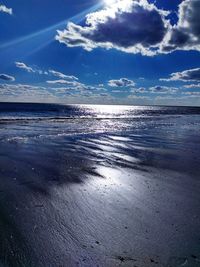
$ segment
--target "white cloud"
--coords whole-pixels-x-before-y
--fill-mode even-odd
[[[13,13],[12,8],[9,8],[4,5],[0,5],[0,12],[2,12],[12,15]]]
[[[21,62],[15,62],[16,67],[27,71],[28,72],[34,72],[36,71],[32,68],[26,65],[25,63]]]
[[[125,90],[113,90],[110,92],[118,94],[126,93],[129,93],[129,91]]]
[[[106,89],[101,85],[89,85],[82,83],[78,81],[77,80],[79,79],[73,76],[70,76],[71,78],[71,81],[69,78],[68,80],[64,79],[52,80],[47,80],[46,83],[50,84],[48,85],[60,86],[58,85],[63,85],[65,89],[65,90],[70,91],[70,90],[74,92],[93,92],[104,92]],[[76,78],[74,80],[72,77]],[[57,86],[56,88],[58,88]]]
[[[37,67],[31,67],[26,64],[23,62],[15,62],[16,67],[24,70],[30,73],[34,73],[42,75],[51,75],[55,77],[60,78],[59,80],[51,81],[46,81],[49,83],[65,83],[67,84],[68,82],[69,81],[78,81],[78,78],[72,75],[66,75],[60,72],[51,69],[47,71],[48,70],[42,70]],[[68,80],[68,81],[64,81],[67,80]]]
[[[149,88],[150,92],[158,94],[172,94],[177,93],[178,89],[179,88],[171,87],[164,86],[156,85],[158,86],[151,87]]]
[[[55,101],[56,96],[49,91],[45,87],[29,85],[30,84],[0,84],[0,97],[2,101],[19,101],[33,101],[33,102],[37,101],[41,102]]]
[[[147,93],[148,93],[147,89],[143,87],[139,87],[141,88],[132,88],[131,91],[133,93],[137,93],[135,94],[142,93],[140,94]]]
[[[73,82],[61,79],[57,80],[47,80],[46,82],[50,84],[63,84],[72,85],[73,83]]]
[[[192,82],[196,81],[200,81],[200,68],[197,68],[193,69],[185,70],[181,72],[177,72],[170,74],[170,77],[168,78],[162,78],[159,80],[164,81],[181,81],[185,82],[194,81]]]
[[[61,79],[76,80],[78,80],[78,78],[74,76],[70,75],[66,75],[60,72],[53,70],[49,70],[49,73],[56,77],[60,78]]]
[[[185,88],[189,88],[187,89],[192,88],[200,88],[200,83],[196,84],[191,84],[182,86]]]
[[[191,96],[200,96],[200,92],[192,91],[194,92],[191,91],[189,92],[184,92],[183,94]]]
[[[128,87],[135,86],[135,82],[126,78],[121,78],[117,80],[112,80],[108,81],[108,85],[111,87]]]
[[[37,67],[31,67],[26,64],[23,62],[15,62],[16,67],[24,70],[30,73],[34,73],[42,75],[48,75],[49,73],[48,71],[42,70]]]
[[[61,79],[58,80],[47,80],[46,83],[51,84],[55,84],[53,85],[59,84],[57,85],[61,84],[68,85],[66,86],[79,88],[81,87],[82,89],[84,86],[85,85],[76,81],[73,81],[72,79],[72,81]]]

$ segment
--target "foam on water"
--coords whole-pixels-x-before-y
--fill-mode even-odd
[[[159,132],[163,129],[164,133],[168,131],[168,139],[170,135],[170,131],[175,131],[179,128],[179,133],[193,129],[196,131],[200,128],[200,108],[192,107],[166,107],[144,106],[111,106],[89,105],[67,105],[45,104],[11,103],[0,103],[0,140],[6,142],[27,142],[27,140],[33,140],[49,138],[64,138],[68,136],[91,134],[116,134],[111,138],[117,141],[130,139],[130,136],[122,136],[122,132],[133,136],[138,135],[143,135],[151,130]],[[115,136],[119,134],[121,136]]]

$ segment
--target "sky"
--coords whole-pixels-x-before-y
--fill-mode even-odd
[[[200,106],[200,0],[194,0],[105,0],[50,0],[0,0],[0,101],[60,103],[73,104],[101,104],[166,105],[185,105]]]

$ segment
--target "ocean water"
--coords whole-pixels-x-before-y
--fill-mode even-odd
[[[0,103],[0,266],[11,267],[81,266],[85,267],[92,266],[115,267],[120,266],[165,267],[199,267],[200,259],[200,237],[199,233],[200,223],[200,108],[196,107],[119,106],[79,105]]]
[[[190,128],[196,130],[198,133],[199,127],[200,108],[196,107],[170,107],[148,106],[119,106],[85,105],[67,105],[45,104],[34,104],[12,103],[0,103],[0,115],[1,131],[0,136],[1,140],[12,138],[32,138],[47,137],[61,135],[99,133],[113,133],[118,134],[126,133],[156,129],[174,130],[179,129],[180,132]],[[16,128],[17,132],[16,137],[14,133]],[[4,128],[6,130],[6,134],[4,137]]]
[[[109,106],[87,105],[67,105],[45,104],[32,104],[0,103],[0,143],[4,145],[9,144],[39,145],[45,142],[63,144],[69,149],[78,151],[84,148],[87,152],[87,146],[92,145],[95,153],[95,147],[98,151],[102,145],[102,151],[112,150],[111,147],[124,155],[134,154],[137,158],[143,162],[153,160],[153,158],[149,159],[150,155],[157,153],[164,157],[168,157],[170,161],[170,166],[164,158],[160,165],[165,165],[165,161],[169,168],[175,168],[195,172],[199,173],[199,168],[198,163],[200,152],[200,108],[196,107],[174,107],[140,106]],[[98,147],[96,144],[95,139],[98,139]],[[114,145],[119,145],[118,150]]]

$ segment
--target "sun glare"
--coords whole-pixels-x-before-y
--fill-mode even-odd
[[[112,7],[112,6],[115,7],[120,7],[121,9],[125,9],[129,7],[132,3],[132,1],[130,0],[103,0],[103,1],[105,5],[105,6]]]
[[[109,6],[116,3],[118,1],[116,0],[104,0],[105,5],[108,5]]]

